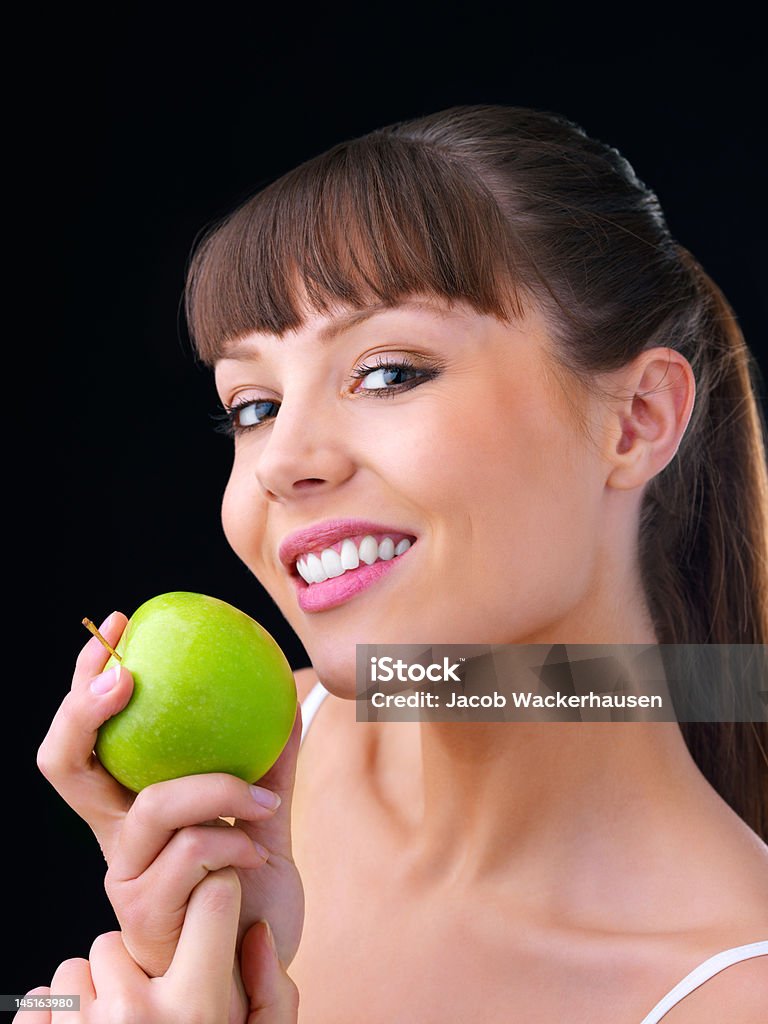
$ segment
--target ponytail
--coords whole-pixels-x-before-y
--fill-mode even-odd
[[[680,247],[680,256],[695,284],[699,313],[694,319],[696,349],[691,349],[691,362],[698,364],[696,410],[671,472],[662,472],[649,483],[641,518],[641,565],[650,609],[660,644],[768,644],[768,474],[765,419],[755,396],[760,391],[761,373],[746,345],[735,315],[723,294],[690,253]],[[768,843],[768,722],[680,722],[686,745],[703,775],[727,803],[762,839]]]

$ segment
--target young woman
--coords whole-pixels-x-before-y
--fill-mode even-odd
[[[107,886],[128,952],[155,984],[171,965],[191,893],[216,872],[236,868],[242,891],[238,953],[253,1007],[261,1005],[252,958],[266,955],[261,919],[271,924],[280,961],[272,980],[286,996],[273,1020],[291,1019],[296,989],[307,1024],[410,1021],[588,1021],[593,1024],[756,1022],[768,999],[768,736],[765,722],[357,723],[354,703],[356,643],[764,644],[768,642],[768,475],[754,364],[726,300],[693,257],[672,239],[656,200],[621,156],[560,117],[514,107],[454,107],[337,145],[271,184],[207,233],[188,269],[187,316],[199,357],[214,371],[235,458],[221,513],[228,542],[278,605],[311,656],[313,667],[296,673],[305,733],[299,754],[301,714],[288,747],[256,790],[227,775],[195,776],[148,787],[135,799],[104,772],[91,753],[96,728],[126,704],[133,684],[125,669],[107,690],[97,640],[86,644],[68,694],[40,750],[40,767],[62,795],[93,827],[108,860]],[[236,969],[226,1016],[245,1021],[247,1000]],[[115,643],[127,619],[115,612],[103,631]],[[221,814],[238,818],[236,827],[209,827]]]

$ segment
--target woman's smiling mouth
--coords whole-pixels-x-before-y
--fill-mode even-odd
[[[416,538],[401,538],[396,545],[393,537],[384,535],[379,538],[371,533],[358,538],[346,538],[329,548],[323,549],[319,554],[311,553],[298,559],[292,578],[296,588],[299,606],[304,612],[316,612],[328,610],[346,602],[390,572],[415,543]]]
[[[356,570],[361,563],[370,565],[380,560],[387,561],[404,553],[416,539],[405,537],[399,540],[395,536],[366,534],[347,538],[317,552],[311,552],[299,557],[294,568],[309,585],[321,583],[331,578],[337,578],[349,571]]]
[[[323,521],[296,531],[285,537],[279,547],[278,557],[289,573],[296,589],[301,610],[312,612],[325,610],[345,602],[389,572],[416,543],[417,537],[413,532],[371,521],[354,518],[337,518]]]

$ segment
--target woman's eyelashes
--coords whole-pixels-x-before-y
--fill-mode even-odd
[[[438,376],[442,369],[436,365],[416,367],[411,360],[402,357],[397,360],[378,358],[373,365],[361,364],[350,376],[351,381],[362,380],[363,384],[356,392],[380,397],[393,396]],[[262,425],[277,414],[279,402],[259,398],[245,397],[211,417],[216,423],[215,430],[228,436],[235,437]]]

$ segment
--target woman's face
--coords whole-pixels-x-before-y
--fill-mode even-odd
[[[273,598],[304,645],[321,680],[338,696],[355,696],[355,643],[520,643],[577,642],[589,603],[599,554],[601,502],[608,470],[573,425],[572,415],[543,355],[549,340],[542,317],[534,314],[515,327],[476,313],[468,306],[417,298],[340,327],[349,309],[311,317],[299,331],[279,337],[258,333],[238,340],[216,366],[217,389],[225,407],[237,406],[234,464],[223,502],[223,526],[230,545]],[[341,526],[343,537],[416,538],[408,549],[380,561],[377,546],[345,545],[352,561],[365,555],[359,566],[327,581],[308,584],[280,560],[280,546],[293,532],[351,518],[384,528],[377,531],[354,523]],[[299,549],[319,555],[336,534],[299,539]],[[340,536],[334,548],[343,555]]]

